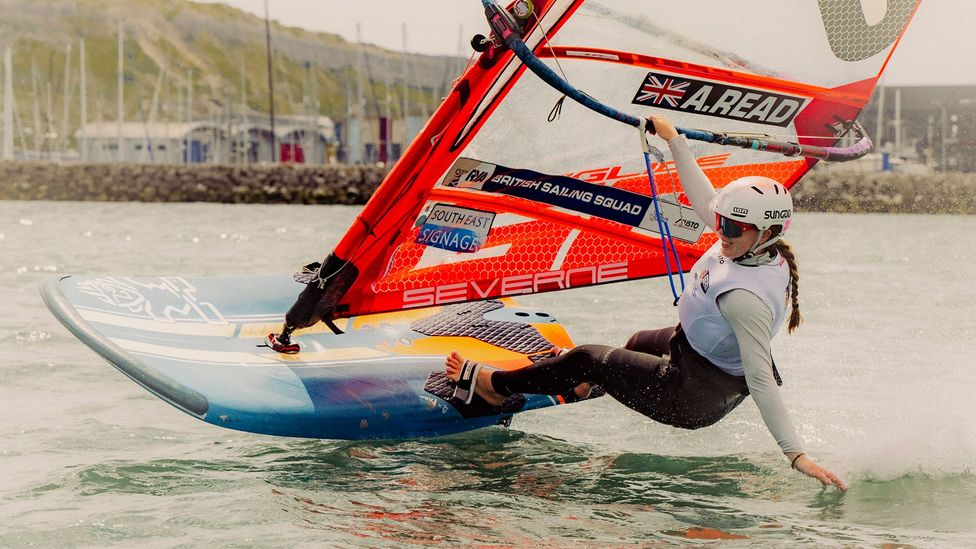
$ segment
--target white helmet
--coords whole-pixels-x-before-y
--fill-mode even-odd
[[[760,246],[755,244],[750,251],[754,253],[771,245],[781,238],[789,227],[793,212],[793,203],[789,191],[781,184],[773,179],[761,176],[747,176],[733,181],[719,191],[714,203],[716,213],[729,219],[754,226],[760,231],[772,228],[774,234]]]

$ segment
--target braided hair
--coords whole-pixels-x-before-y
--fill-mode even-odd
[[[788,323],[788,333],[792,333],[797,326],[803,321],[799,310],[798,299],[798,281],[799,277],[797,261],[790,245],[785,241],[780,238],[773,246],[777,252],[787,261],[790,271],[790,287],[791,311]]]

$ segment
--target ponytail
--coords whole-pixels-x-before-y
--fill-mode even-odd
[[[788,326],[788,333],[792,333],[797,326],[803,321],[799,310],[798,299],[798,281],[799,277],[797,261],[790,245],[780,238],[773,246],[776,250],[788,263],[790,271],[790,296],[792,309],[789,317]]]

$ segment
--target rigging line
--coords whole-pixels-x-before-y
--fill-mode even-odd
[[[564,80],[569,81],[569,79],[564,70],[559,62],[559,59],[554,50],[549,39],[549,30],[543,26],[541,19],[537,13],[533,13],[537,24],[542,29],[543,39],[547,48],[548,48],[557,67]]]
[[[542,31],[543,38],[546,48],[548,48],[557,67],[564,80],[569,82],[569,79],[561,65],[559,59],[554,50],[549,39],[549,30],[543,24],[537,12],[532,12],[537,25]],[[556,102],[552,109],[548,118],[548,122],[553,122],[560,117],[563,104],[567,95],[564,93]]]
[[[464,68],[457,76],[452,82],[451,89],[455,88],[460,80],[462,79],[468,70],[473,64],[474,59],[477,51],[473,50]]]
[[[675,245],[673,236],[671,235],[668,220],[662,216],[657,192],[650,160],[651,149],[646,136],[646,120],[641,120],[638,127],[651,193],[652,202],[654,206],[656,220],[658,225],[662,248],[670,287],[674,300],[673,305],[677,306],[680,296],[674,284],[674,273],[672,269],[671,260],[673,255],[682,293],[685,288],[683,273]],[[659,162],[664,162],[663,154],[655,149]]]

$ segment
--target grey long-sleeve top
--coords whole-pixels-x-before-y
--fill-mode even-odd
[[[733,330],[738,342],[747,385],[766,425],[784,453],[789,454],[802,453],[802,446],[773,376],[771,350],[773,314],[769,307],[756,295],[746,289],[735,289],[720,295],[717,299],[718,308]],[[668,142],[683,187],[698,217],[715,231],[714,199],[717,193],[697,162],[684,136],[678,136]],[[768,253],[749,259],[751,264],[758,265],[771,260]]]

